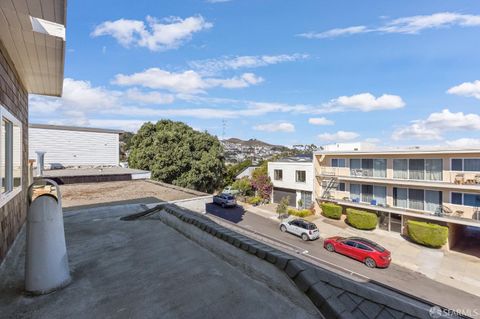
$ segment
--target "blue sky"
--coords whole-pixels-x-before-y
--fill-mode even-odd
[[[256,138],[279,144],[313,143],[320,145],[335,142],[369,141],[384,145],[419,145],[480,146],[480,2],[459,0],[401,1],[259,1],[249,0],[134,1],[82,1],[68,2],[67,46],[65,70],[64,97],[59,98],[31,96],[31,122],[88,126],[134,130],[144,122],[166,118],[183,121],[199,130],[204,130],[221,137],[225,120],[225,137]]]

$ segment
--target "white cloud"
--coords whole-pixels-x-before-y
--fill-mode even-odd
[[[479,148],[480,146],[480,139],[470,138],[459,138],[461,139],[452,140],[448,140],[444,143],[449,146],[451,147],[464,148]]]
[[[252,85],[256,85],[263,82],[264,80],[263,78],[256,75],[252,73],[245,73],[238,77],[238,76],[231,78],[224,79],[212,78],[208,78],[204,80],[208,87],[221,87],[233,89],[236,88],[243,88],[248,87]]]
[[[287,62],[292,62],[308,58],[308,55],[304,54],[300,54],[296,54],[288,55],[289,54],[275,55],[249,56],[227,56],[217,59],[211,59],[192,61],[188,63],[192,68],[208,74],[214,74],[223,70],[235,70],[243,68],[255,68]]]
[[[122,46],[127,47],[136,46],[145,47],[152,51],[163,51],[177,48],[190,39],[194,33],[208,29],[212,27],[212,23],[208,22],[201,16],[194,16],[183,19],[178,17],[171,17],[160,20],[147,15],[146,24],[144,21],[123,19],[112,21],[106,21],[97,26],[91,34],[92,37],[96,37],[109,35],[116,39]]]
[[[460,27],[467,27],[480,26],[480,15],[463,14],[448,12],[442,12],[429,15],[421,15],[399,18],[388,21],[379,27],[374,27],[370,28],[362,25],[343,28],[337,28],[321,32],[312,32],[300,34],[298,35],[306,38],[315,39],[330,38],[371,32],[384,33],[417,34],[424,30],[433,29],[445,28],[457,26]]]
[[[173,103],[175,99],[174,95],[162,93],[154,91],[150,92],[143,92],[135,88],[126,91],[126,97],[131,100],[147,104],[169,104]]]
[[[437,13],[430,15],[420,15],[395,19],[389,22],[383,27],[377,29],[382,32],[393,33],[415,34],[427,29],[435,29],[456,26],[467,27],[480,26],[480,15],[474,15],[462,14],[447,12]]]
[[[480,99],[480,80],[477,80],[473,82],[465,82],[461,84],[448,89],[447,93],[452,94],[469,97],[473,97],[477,99]]]
[[[472,114],[465,114],[462,112],[453,113],[447,109],[445,109],[440,112],[430,114],[427,119],[413,121],[411,125],[399,128],[393,132],[392,137],[395,140],[409,139],[430,140],[438,140],[442,139],[442,134],[449,131],[480,131],[480,115],[471,113]]]
[[[172,92],[187,93],[200,93],[209,88],[217,87],[232,88],[243,88],[263,82],[263,78],[259,77],[252,73],[244,73],[243,75],[225,79],[219,78],[204,78],[198,73],[192,70],[176,73],[167,71],[157,68],[151,68],[142,72],[136,73],[130,75],[118,74],[112,83],[123,86],[141,86],[153,89],[164,89]]]
[[[312,39],[316,39],[329,38],[343,36],[351,35],[361,33],[369,32],[368,28],[364,26],[354,26],[350,27],[342,28],[337,28],[333,29],[323,32],[311,32],[299,34],[298,36],[307,38]]]
[[[320,125],[324,126],[329,125],[334,125],[334,121],[328,119],[324,117],[319,117],[321,118],[309,118],[308,121],[311,124],[316,125]]]
[[[354,140],[358,138],[359,134],[355,132],[343,131],[339,131],[335,133],[324,133],[320,134],[316,137],[322,141],[329,142],[344,142]]]
[[[367,112],[378,110],[388,110],[401,108],[405,106],[405,103],[400,96],[387,94],[377,97],[370,93],[363,93],[350,96],[341,96],[326,103],[317,111],[320,113],[342,112],[350,110],[357,110]]]
[[[275,132],[294,132],[296,127],[292,124],[287,122],[282,122],[280,123],[273,123],[261,124],[253,127],[253,129],[258,131]]]

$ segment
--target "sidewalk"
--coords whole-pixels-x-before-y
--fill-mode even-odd
[[[344,221],[340,221],[328,219],[322,216],[319,216],[312,221],[317,225],[323,238],[334,236],[341,236],[345,237],[354,236],[360,236],[375,241],[391,251],[393,263],[403,267],[423,274],[429,278],[439,282],[462,290],[480,297],[480,259],[476,257],[450,251],[445,251],[429,248],[412,243],[402,238],[400,234],[377,229],[370,231],[366,231],[358,230],[346,225]],[[280,222],[272,204],[257,207],[242,203],[241,205],[248,211],[267,218]]]

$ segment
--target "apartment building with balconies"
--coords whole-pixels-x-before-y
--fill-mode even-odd
[[[466,230],[480,230],[480,150],[454,149],[447,150],[431,149],[406,149],[408,150],[336,151],[317,151],[314,157],[315,182],[314,186],[317,203],[321,201],[332,201],[347,207],[361,208],[376,212],[379,217],[379,227],[386,230],[404,233],[404,228],[407,220],[412,219],[436,223],[449,226],[449,247],[461,240]]]

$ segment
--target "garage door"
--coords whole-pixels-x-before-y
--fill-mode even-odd
[[[288,189],[274,188],[273,191],[273,199],[274,203],[280,203],[280,202],[283,198],[288,196],[289,198],[289,206],[296,207],[296,191],[294,190]]]

